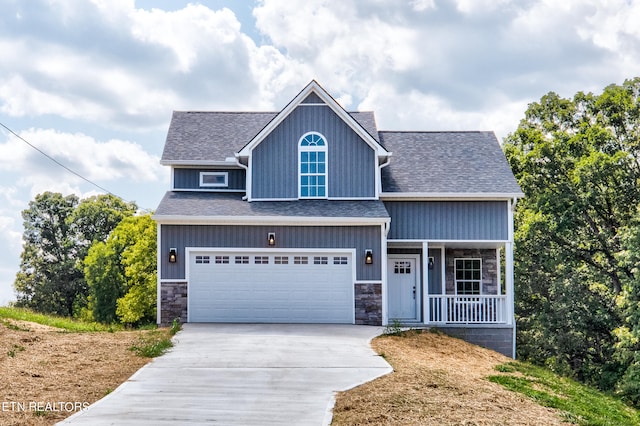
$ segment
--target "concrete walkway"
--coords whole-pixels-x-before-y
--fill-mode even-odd
[[[384,359],[376,355],[369,345],[370,339],[382,332],[382,328],[350,325],[186,324],[174,339],[175,346],[171,351],[147,364],[113,392],[83,411],[58,424],[65,425],[211,425],[321,425],[330,423],[335,391],[348,389],[393,371]]]

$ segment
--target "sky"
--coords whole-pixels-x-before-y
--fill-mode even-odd
[[[0,123],[75,172],[111,192],[146,209],[155,209],[169,185],[169,170],[159,164],[172,110],[279,111],[314,78],[348,110],[374,111],[379,130],[494,130],[500,140],[516,129],[528,105],[551,91],[570,98],[578,91],[599,93],[606,87],[640,75],[640,0],[255,0],[207,0],[189,2],[178,0],[0,0]],[[21,212],[36,195],[47,190],[86,197],[104,192],[52,162],[5,129],[0,129],[0,240],[4,255],[0,257],[0,306],[14,299],[12,284],[19,269],[23,230]]]

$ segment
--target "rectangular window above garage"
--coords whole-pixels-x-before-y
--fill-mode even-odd
[[[213,188],[217,187],[219,188],[228,187],[228,172],[200,172],[200,187],[209,187]]]

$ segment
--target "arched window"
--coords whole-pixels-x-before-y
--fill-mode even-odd
[[[327,146],[325,138],[321,134],[314,132],[309,132],[302,136],[299,143],[299,198],[327,198]]]

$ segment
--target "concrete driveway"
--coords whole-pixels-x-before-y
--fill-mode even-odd
[[[386,361],[375,353],[369,346],[369,340],[383,331],[380,327],[345,325],[219,324],[185,324],[174,340],[175,345],[171,351],[147,364],[113,392],[84,411],[78,413],[58,424],[67,425],[193,425],[198,424],[243,425],[321,425],[330,423],[335,391],[348,389],[393,371]]]

